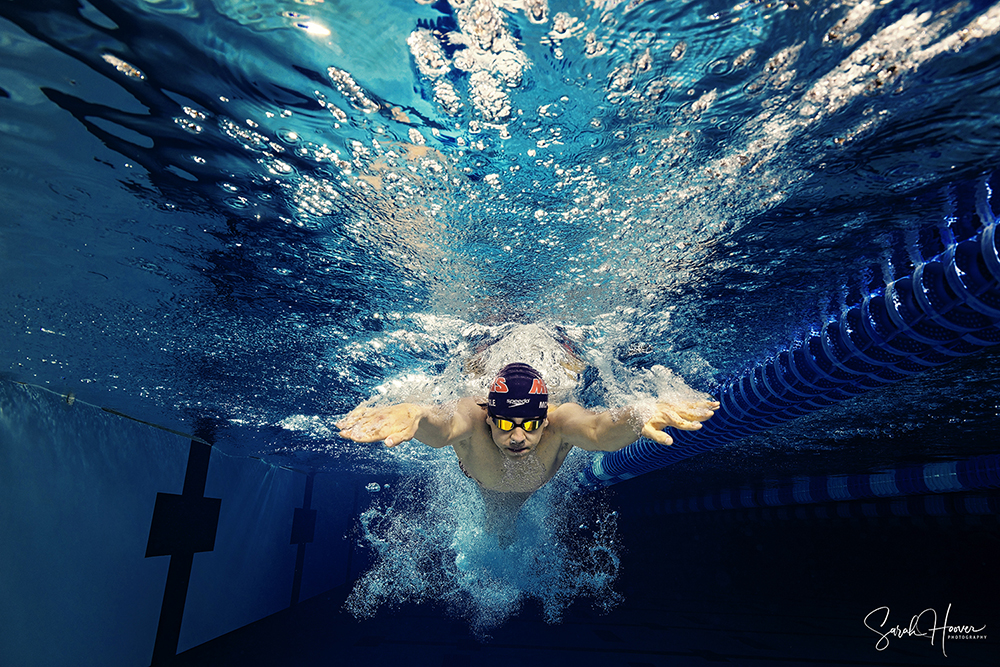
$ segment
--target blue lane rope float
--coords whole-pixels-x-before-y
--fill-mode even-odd
[[[967,491],[981,491],[1000,488],[1000,455],[990,454],[962,460],[944,461],[914,466],[907,466],[866,474],[805,476],[765,483],[756,487],[746,486],[679,498],[670,498],[656,501],[646,510],[653,515],[685,514],[725,510],[794,506],[859,500],[910,498]],[[1000,497],[970,496],[963,500],[964,513],[991,514],[1000,509]],[[935,506],[935,501],[918,502]]]
[[[842,311],[839,317],[794,340],[784,350],[712,391],[721,406],[699,431],[667,430],[675,442],[667,448],[644,438],[618,452],[597,454],[580,477],[580,484],[591,489],[605,487],[663,467],[847,399],[887,385],[1000,343],[1000,253],[997,246],[997,218],[991,203],[993,195],[990,179],[1000,181],[1000,171],[976,183],[976,193],[955,204],[961,211],[950,218],[946,231],[951,237],[945,250],[916,267],[911,274],[893,281]],[[955,229],[979,229],[962,242],[953,238]]]

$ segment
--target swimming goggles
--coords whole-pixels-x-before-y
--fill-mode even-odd
[[[512,420],[494,416],[491,419],[498,429],[504,432],[508,432],[519,426],[526,432],[531,432],[541,427],[544,418],[537,418],[529,420],[525,420],[518,424]]]

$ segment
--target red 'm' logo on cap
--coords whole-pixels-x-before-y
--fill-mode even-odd
[[[529,393],[530,394],[547,394],[547,388],[543,381],[538,378],[534,378]]]

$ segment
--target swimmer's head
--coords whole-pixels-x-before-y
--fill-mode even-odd
[[[522,363],[513,363],[506,366],[498,373],[491,386],[487,402],[487,413],[492,417],[499,416],[518,419],[546,418],[548,403],[548,391],[540,373],[529,365]]]

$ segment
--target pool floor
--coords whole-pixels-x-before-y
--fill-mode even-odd
[[[439,615],[424,607],[409,607],[368,620],[356,620],[341,610],[346,589],[317,597],[179,655],[176,666],[266,665],[293,664],[305,667],[330,664],[427,665],[446,667],[508,667],[512,665],[558,665],[643,667],[656,665],[697,666],[722,663],[749,665],[942,665],[957,666],[990,665],[995,649],[952,642],[948,659],[926,641],[901,640],[882,653],[874,648],[876,637],[860,638],[855,610],[821,603],[812,609],[790,608],[779,614],[766,604],[730,598],[691,598],[673,602],[668,608],[624,607],[606,616],[575,609],[560,625],[548,625],[529,609],[492,633],[487,642],[476,641],[462,622]]]
[[[475,637],[464,620],[449,617],[442,607],[429,604],[380,609],[375,618],[358,620],[342,609],[351,585],[342,586],[178,655],[176,664],[180,666],[382,664],[485,667],[519,665],[628,667],[710,665],[944,665],[962,667],[994,665],[998,654],[995,559],[998,534],[996,516],[857,517],[863,503],[831,504],[824,508],[829,520],[784,518],[770,510],[707,513],[682,517],[642,517],[623,513],[623,559],[619,586],[625,601],[606,615],[595,611],[588,600],[575,600],[560,624],[545,624],[540,604],[530,600],[521,611],[484,638]],[[942,616],[951,604],[950,623],[985,625],[981,640],[949,639],[943,655],[939,638],[889,637],[889,644],[878,651],[876,633],[865,627],[865,616],[882,605],[892,608],[887,627],[908,626],[913,615],[932,607]],[[639,505],[636,498],[622,492],[617,500]]]

